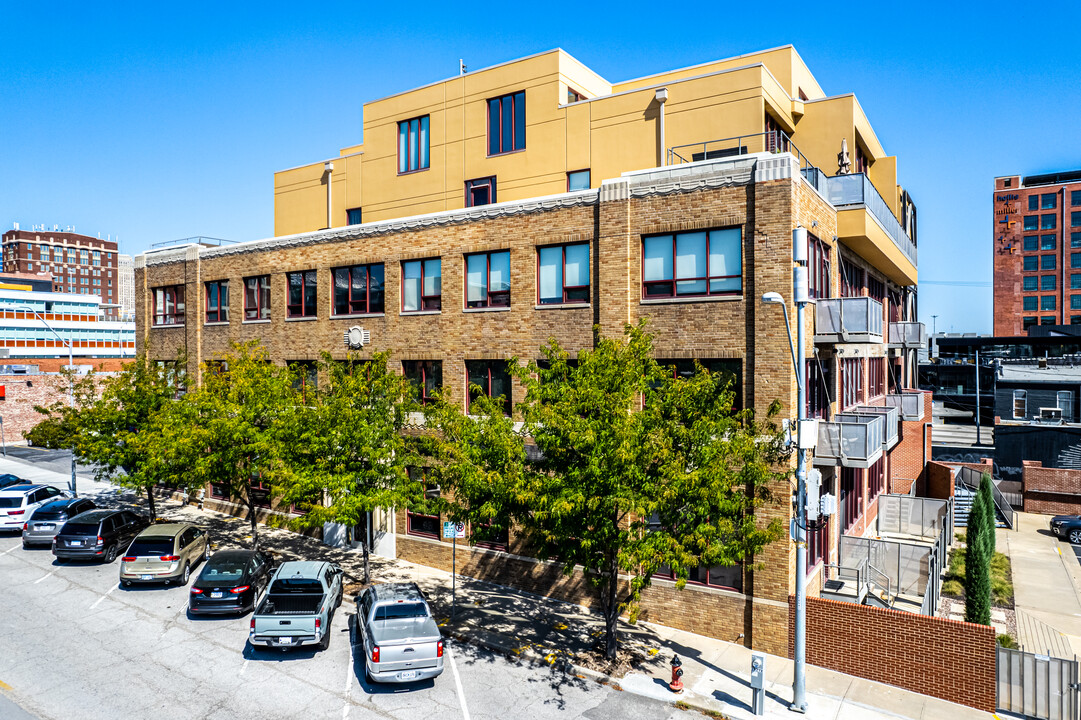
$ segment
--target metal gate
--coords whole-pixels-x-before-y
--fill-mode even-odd
[[[996,661],[997,682],[996,687],[997,709],[1017,713],[1041,720],[1078,720],[1078,697],[1079,665],[1077,659],[1069,660],[998,646]]]

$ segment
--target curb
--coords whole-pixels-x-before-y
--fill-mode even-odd
[[[673,695],[672,700],[663,700],[659,698],[625,689],[619,679],[587,667],[564,661],[560,662],[548,661],[546,657],[530,647],[522,649],[501,640],[490,639],[469,635],[460,631],[448,633],[450,637],[459,642],[483,648],[502,655],[513,661],[519,662],[524,661],[534,665],[551,667],[561,670],[566,674],[572,675],[614,688],[619,691],[625,691],[666,704],[681,710],[694,710],[711,717],[722,718],[728,717],[691,695]]]

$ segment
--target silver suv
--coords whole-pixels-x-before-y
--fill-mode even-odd
[[[0,530],[11,530],[20,531],[32,514],[40,507],[53,500],[73,497],[70,492],[47,485],[25,483],[9,486],[0,491]]]

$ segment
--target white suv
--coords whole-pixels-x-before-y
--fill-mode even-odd
[[[0,530],[21,530],[24,524],[37,508],[55,499],[73,497],[69,491],[61,490],[49,485],[33,484],[26,483],[10,486],[0,491]]]

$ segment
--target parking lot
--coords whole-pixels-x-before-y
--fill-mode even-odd
[[[434,682],[400,686],[372,686],[363,681],[362,653],[352,646],[350,627],[353,608],[346,601],[332,620],[333,638],[326,652],[255,650],[246,644],[250,618],[191,619],[187,612],[187,587],[119,587],[117,565],[75,562],[56,564],[49,549],[23,550],[18,534],[0,535],[0,607],[4,608],[0,631],[0,689],[32,716],[46,719],[189,718],[290,718],[301,712],[308,718],[412,718],[436,713],[443,718],[607,718],[611,717],[666,718],[685,715],[673,707],[566,675],[553,669],[515,663],[477,648],[448,643],[447,671]],[[0,714],[7,717],[5,701],[0,701]]]

